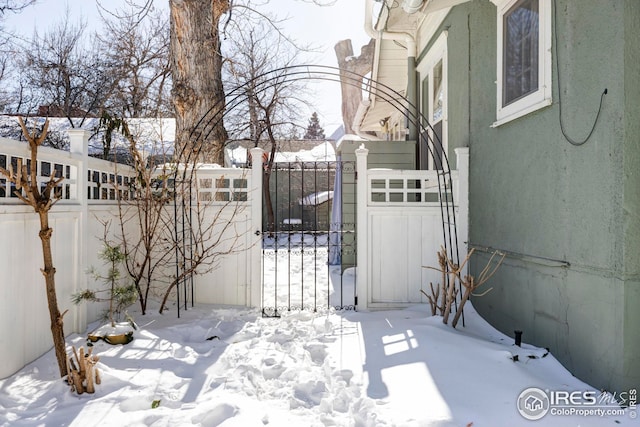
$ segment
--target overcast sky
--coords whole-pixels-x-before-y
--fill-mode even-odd
[[[271,0],[266,2],[265,7],[281,18],[290,18],[283,23],[284,31],[302,43],[308,43],[318,47],[318,52],[311,55],[305,63],[338,66],[333,48],[339,40],[350,38],[353,43],[355,55],[359,55],[361,46],[367,43],[368,39],[364,30],[364,0],[336,0],[334,6],[322,7],[300,0]],[[66,5],[68,5],[73,17],[83,17],[88,23],[90,28],[99,23],[96,0],[39,0],[36,6],[30,7],[19,15],[9,16],[6,23],[8,28],[13,28],[29,37],[36,26],[41,33],[52,24],[63,19]],[[338,83],[324,83],[313,92],[320,94],[317,101],[321,124],[328,137],[341,122],[340,89]],[[102,5],[111,8],[116,8],[118,4],[122,4],[122,0],[102,0]],[[154,5],[168,9],[168,0],[155,0]]]

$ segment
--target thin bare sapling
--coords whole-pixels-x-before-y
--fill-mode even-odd
[[[208,200],[202,198],[199,190],[201,182],[210,181],[200,169],[197,143],[182,151],[170,154],[163,146],[145,146],[146,156],[139,149],[139,135],[133,135],[126,120],[104,116],[104,125],[112,127],[125,137],[130,155],[133,174],[128,187],[118,181],[112,183],[116,189],[118,208],[117,221],[120,227],[118,243],[125,254],[125,268],[137,290],[142,314],[147,312],[149,299],[157,297],[161,299],[160,313],[165,309],[172,291],[180,284],[195,274],[205,274],[217,267],[220,257],[243,249],[241,244],[243,231],[238,228],[238,215],[246,206],[241,200],[236,200],[233,192],[215,194]],[[224,182],[224,177],[218,177],[216,184]],[[147,160],[151,157],[155,159],[153,163]]]
[[[106,268],[106,272],[101,271],[95,267],[90,267],[89,272],[95,280],[103,283],[106,287],[97,290],[91,289],[86,289],[72,295],[72,301],[76,304],[83,302],[108,302],[108,307],[105,318],[108,318],[111,327],[116,327],[116,320],[119,321],[122,314],[130,305],[136,302],[137,298],[137,291],[129,277],[123,277],[121,268],[126,259],[126,254],[122,249],[120,244],[114,242],[109,239],[109,235],[110,221],[103,221],[104,232],[101,238],[102,248],[99,257],[104,263]]]
[[[41,270],[45,280],[45,288],[50,318],[50,327],[60,376],[64,377],[67,373],[67,366],[63,318],[67,311],[60,312],[57,299],[55,277],[56,270],[53,264],[53,256],[51,242],[53,231],[49,223],[49,211],[62,197],[60,185],[64,178],[56,176],[57,169],[53,169],[49,178],[43,185],[38,179],[38,149],[46,139],[49,123],[47,119],[44,124],[42,131],[38,134],[36,129],[32,134],[28,130],[21,116],[18,120],[24,136],[29,145],[30,153],[30,162],[25,163],[21,158],[17,158],[17,166],[15,170],[12,164],[8,164],[8,169],[0,168],[0,175],[5,176],[8,181],[15,186],[14,194],[19,200],[32,207],[39,218],[40,226],[39,236],[41,244],[44,266]]]
[[[164,224],[164,229],[173,229],[179,223],[178,232],[172,233],[165,242],[166,253],[174,254],[178,267],[175,272],[167,283],[159,310],[160,314],[165,310],[172,292],[180,285],[193,276],[207,274],[218,267],[220,260],[224,257],[247,249],[246,244],[245,230],[243,211],[248,208],[246,203],[248,194],[241,195],[242,191],[232,190],[224,183],[237,179],[213,174],[197,162],[197,149],[193,151],[182,151],[176,156],[180,161],[175,168],[173,190],[175,213],[171,223]],[[213,195],[202,188],[202,184],[213,185],[214,180],[215,184]],[[245,171],[248,176],[250,170]]]

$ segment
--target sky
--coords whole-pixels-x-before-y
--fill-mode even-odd
[[[360,54],[360,47],[367,43],[368,37],[364,30],[364,0],[335,0],[334,5],[321,7],[313,4],[306,0],[266,0],[263,8],[282,18],[288,18],[283,23],[284,31],[302,44],[309,44],[318,48],[304,61],[308,64],[338,66],[333,46],[340,40],[352,39],[355,55]],[[41,32],[63,19],[67,4],[73,18],[81,17],[87,21],[89,28],[99,24],[98,8],[95,0],[38,0],[37,4],[25,10],[21,14],[9,17],[6,23],[8,28],[13,28],[26,36],[31,36],[35,27]],[[342,122],[340,89],[338,84],[325,82],[313,87],[312,92],[318,95],[316,100],[320,123],[328,137]],[[123,4],[123,0],[104,0],[102,4],[110,8],[117,8],[118,4]],[[154,6],[168,9],[168,0],[154,0]]]

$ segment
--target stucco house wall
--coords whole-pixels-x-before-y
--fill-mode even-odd
[[[557,14],[555,21],[552,63],[553,104],[497,127],[491,127],[496,120],[496,6],[488,0],[477,0],[453,7],[434,37],[447,30],[448,52],[449,144],[470,146],[470,245],[477,248],[470,267],[474,275],[484,266],[491,248],[507,251],[507,258],[492,281],[493,291],[472,301],[486,319],[509,335],[516,329],[524,331],[524,341],[550,349],[554,355],[578,377],[598,387],[618,392],[640,385],[640,281],[640,187],[639,69],[640,3],[632,1],[566,0],[556,0]],[[578,147],[566,141],[560,128],[559,101],[563,102],[562,119],[565,131],[574,139],[584,139],[592,127],[603,89],[607,89],[602,110],[590,140]],[[420,40],[421,47],[428,47],[431,40]]]

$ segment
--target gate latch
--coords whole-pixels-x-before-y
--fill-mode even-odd
[[[260,236],[261,235],[261,231],[260,230],[256,230],[254,234],[257,236]]]

